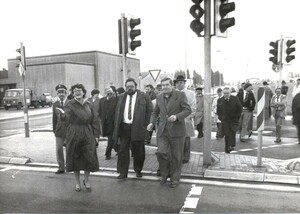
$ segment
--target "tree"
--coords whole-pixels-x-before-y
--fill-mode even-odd
[[[187,79],[190,79],[190,76],[189,69],[187,69]]]
[[[203,83],[203,80],[201,75],[197,73],[196,72],[194,69],[193,74],[193,83],[195,86],[200,85],[204,84]]]

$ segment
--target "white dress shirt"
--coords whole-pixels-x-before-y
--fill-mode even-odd
[[[129,105],[130,95],[127,95],[125,105],[124,111],[124,115],[123,122],[128,124],[132,124],[134,115],[134,110],[136,101],[137,93],[136,91],[133,96],[132,94],[131,112],[132,117],[130,121],[128,118],[128,111]]]

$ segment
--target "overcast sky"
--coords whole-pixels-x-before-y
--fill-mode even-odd
[[[130,14],[140,18],[142,22],[140,26],[142,46],[138,48],[136,57],[141,60],[141,71],[147,71],[153,69],[161,69],[166,72],[173,72],[177,70],[187,68],[191,71],[195,70],[202,75],[204,74],[204,43],[203,38],[198,38],[191,30],[189,26],[192,18],[188,11],[192,4],[191,0],[95,0],[0,0],[1,11],[0,15],[1,25],[0,50],[0,68],[7,68],[7,59],[15,58],[17,54],[16,50],[22,41],[26,48],[26,57],[96,50],[118,54],[118,39],[117,20],[121,17],[121,13]],[[252,77],[277,79],[276,74],[272,71],[269,59],[270,42],[279,39],[282,35],[296,38],[296,58],[291,66],[285,66],[283,70],[283,77],[290,71],[300,73],[300,51],[298,47],[300,42],[300,32],[298,23],[300,19],[300,0],[235,0],[236,10],[230,14],[235,17],[236,25],[228,29],[228,38],[212,38],[212,70],[218,70],[224,74],[225,81],[231,81],[244,80]]]

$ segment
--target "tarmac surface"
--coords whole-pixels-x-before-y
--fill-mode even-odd
[[[235,154],[236,153],[227,154],[223,152],[211,152],[212,164],[208,167],[203,167],[203,153],[191,151],[190,161],[186,164],[183,164],[182,171],[182,178],[187,179],[191,178],[195,179],[199,178],[235,180],[246,181],[265,182],[291,184],[300,184],[300,157],[293,160],[283,160],[266,158],[262,158],[262,162],[260,166],[257,165],[257,157]],[[29,138],[25,138],[24,133],[6,137],[0,138],[0,163],[5,164],[18,164],[30,166],[43,166],[57,168],[55,152],[55,138],[50,126],[43,129],[35,130],[31,130]],[[100,171],[107,171],[116,173],[117,161],[117,156],[113,150],[111,160],[105,160],[105,152],[107,141],[102,139],[97,150],[100,167]],[[158,165],[155,153],[157,148],[153,143],[150,145],[146,145],[146,157],[143,170],[143,174],[156,176]],[[273,142],[274,137],[268,136],[264,136],[262,141],[269,141]],[[286,138],[285,140],[297,144],[297,139]],[[130,164],[130,172],[134,174],[133,167],[133,162],[131,159]],[[0,119],[2,120],[11,118],[6,117]],[[252,136],[253,139],[257,139],[257,136]]]

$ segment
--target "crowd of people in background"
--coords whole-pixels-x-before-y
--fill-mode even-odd
[[[83,184],[88,192],[92,190],[89,178],[90,173],[99,170],[99,163],[96,150],[99,144],[99,137],[107,137],[107,144],[105,154],[105,159],[110,161],[113,149],[118,157],[117,164],[118,179],[127,179],[131,156],[133,160],[133,167],[137,178],[143,177],[142,172],[146,156],[145,151],[145,145],[150,144],[154,130],[156,134],[158,170],[162,185],[166,184],[169,177],[170,179],[169,186],[173,188],[179,185],[182,165],[190,161],[191,145],[191,137],[195,137],[195,129],[197,133],[197,138],[203,138],[204,99],[203,87],[196,87],[193,91],[187,88],[185,76],[179,75],[175,79],[165,78],[155,87],[149,84],[144,87],[144,92],[138,89],[138,85],[135,79],[130,78],[126,80],[124,87],[105,86],[103,97],[98,89],[93,89],[89,98],[85,87],[81,84],[74,84],[69,91],[66,86],[60,84],[56,86],[57,98],[53,105],[53,130],[56,141],[56,153],[58,169],[55,173],[60,174],[67,172],[74,172],[75,178],[75,188],[77,192],[81,191],[80,170],[84,171]],[[236,145],[236,136],[238,132],[240,142],[247,142],[251,137],[253,130],[253,114],[256,104],[252,83],[244,82],[236,93],[231,87],[217,88],[217,96],[212,99],[212,109],[213,121],[216,126],[216,139],[225,139],[225,154],[233,151]],[[265,120],[270,119],[273,115],[276,135],[275,143],[281,143],[281,126],[287,112],[287,94],[289,89],[285,81],[273,91],[265,80],[262,84],[265,90]],[[293,123],[296,127],[298,138],[300,145],[300,78],[292,90],[292,113]],[[66,149],[66,159],[64,155],[64,145]]]

